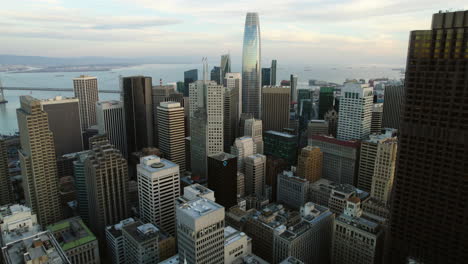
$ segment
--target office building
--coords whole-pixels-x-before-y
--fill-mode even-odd
[[[246,157],[244,160],[245,172],[245,191],[246,195],[251,195],[256,194],[254,195],[260,196],[264,195],[265,182],[266,166],[266,156],[260,154],[257,154]]]
[[[363,215],[360,198],[354,197],[346,200],[346,207],[343,213],[335,219],[333,239],[332,256],[332,263],[341,264],[354,263],[373,264],[382,262],[382,255],[384,234],[381,225],[371,219],[366,219]]]
[[[337,139],[342,140],[359,140],[364,139],[369,136],[371,129],[372,110],[373,102],[373,89],[367,85],[353,82],[346,82],[341,91],[340,107],[339,111],[340,115],[338,122]]]
[[[225,207],[225,208],[229,208],[237,204],[237,157],[233,155],[226,153],[222,152],[222,153],[215,154],[208,157],[208,188],[214,191],[216,199],[216,202]]]
[[[192,175],[206,179],[207,175],[207,157],[218,153],[223,152],[224,145],[223,124],[223,86],[219,85],[211,81],[198,81],[190,85],[190,107],[191,153]]]
[[[290,118],[289,114],[290,106],[290,87],[284,87],[271,86],[267,87],[263,87],[262,92],[262,113],[263,131],[271,130],[278,131],[283,131],[283,129],[289,127],[289,122]]]
[[[179,256],[183,256],[187,263],[204,263],[211,264],[224,263],[224,242],[225,212],[222,206],[210,200],[202,198],[198,198],[177,206],[177,216],[178,250]]]
[[[96,77],[81,75],[81,76],[73,79],[74,91],[74,95],[79,101],[79,109],[81,122],[81,130],[83,131],[88,128],[96,124],[96,104],[99,100],[98,85]]]
[[[262,112],[261,71],[261,49],[260,26],[258,13],[247,13],[245,23],[243,46],[242,65],[242,113],[248,113],[253,114],[254,118],[263,119]]]
[[[324,119],[325,115],[326,112],[333,108],[334,104],[334,99],[335,101],[334,94],[335,88],[333,87],[320,87],[319,94],[319,104],[318,115],[318,119]]]
[[[297,160],[297,136],[289,134],[270,130],[264,133],[264,154],[273,156],[285,159],[291,165],[296,164]]]
[[[312,183],[320,179],[322,175],[323,154],[319,147],[307,146],[301,150],[300,154],[298,158],[297,171],[297,175],[307,180]]]
[[[324,120],[328,123],[328,129],[329,127],[328,134],[329,135],[331,135],[336,138],[337,134],[338,120],[338,112],[334,109],[332,108],[326,112],[324,116]]]
[[[230,226],[226,226],[224,229],[224,263],[228,264],[232,264],[236,260],[245,256],[252,253],[252,239],[245,234],[246,233],[241,232]]]
[[[298,76],[296,74],[292,74],[290,75],[290,79],[291,99],[291,103],[297,103],[297,94]]]
[[[194,82],[198,80],[198,71],[197,69],[193,69],[184,72],[184,83],[185,87],[184,94],[183,92],[184,97],[188,97],[189,95],[189,85]]]
[[[271,65],[271,78],[270,85],[275,86],[276,86],[277,67],[277,60],[272,60]]]
[[[114,264],[125,264],[125,253],[124,249],[125,247],[124,242],[124,238],[122,232],[123,227],[127,225],[135,223],[135,220],[132,218],[121,220],[121,221],[114,225],[107,226],[105,231],[106,235],[107,253]]]
[[[223,131],[224,135],[224,151],[229,152],[231,146],[239,133],[239,124],[241,109],[241,102],[240,98],[241,86],[242,82],[240,73],[226,73],[224,80],[224,119],[223,123],[224,129]]]
[[[128,207],[128,171],[127,162],[120,152],[112,145],[108,141],[104,136],[96,136],[91,139],[91,150],[88,156],[84,162],[84,170],[86,177],[87,192],[88,196],[89,218],[90,227],[94,234],[100,239],[104,239],[104,235],[105,227],[109,225],[114,224],[128,217],[129,212]]]
[[[405,90],[404,86],[401,82],[385,86],[385,90],[383,107],[382,126],[384,128],[390,128],[399,129],[401,110],[403,105],[404,95]]]
[[[65,253],[72,264],[97,264],[101,263],[97,238],[94,235],[84,223],[80,217],[75,217],[63,220],[46,227],[53,235]]]
[[[122,92],[125,114],[125,119],[128,154],[130,157],[131,153],[140,151],[144,148],[154,146],[154,133],[152,101],[152,77],[136,76],[132,77],[124,77],[122,80]]]
[[[277,202],[284,204],[298,211],[301,206],[303,206],[308,200],[309,190],[310,186],[310,182],[303,178],[298,177],[294,175],[293,171],[284,171],[278,174],[277,187]]]
[[[80,125],[80,112],[79,108],[81,102],[76,98],[64,98],[60,96],[49,99],[41,100],[41,106],[43,111],[47,113],[49,128],[53,135],[56,156],[60,157],[65,154],[83,151],[83,141],[81,133],[82,129]],[[95,107],[94,105],[92,112],[95,116]],[[95,117],[93,117],[95,122]]]
[[[302,220],[298,223],[293,225],[288,228],[284,228],[278,229],[278,233],[274,236],[274,259],[275,263],[286,263],[290,264],[305,263],[328,263],[330,260],[330,251],[333,233],[333,227],[335,216],[328,208],[309,202],[308,202],[300,208],[301,216]],[[282,258],[286,260],[281,262]]]
[[[407,260],[423,263],[463,263],[468,259],[467,241],[468,237],[466,203],[463,202],[468,184],[468,172],[466,168],[468,157],[468,117],[466,113],[467,102],[466,49],[468,42],[465,33],[468,29],[468,10],[467,11],[441,12],[433,15],[431,30],[419,30],[411,32],[408,51],[405,82],[405,99],[400,121],[398,154],[392,198],[390,230],[391,243],[388,257],[393,264]]]
[[[73,169],[74,185],[76,193],[77,208],[77,212],[80,217],[89,225],[89,208],[88,193],[88,189],[86,180],[85,161],[90,153],[90,151],[85,151],[77,153],[70,154],[74,156],[73,163]]]
[[[135,263],[144,264],[159,263],[159,250],[158,246],[159,234],[159,229],[151,223],[144,224],[140,221],[128,224],[122,227],[122,233],[124,244],[125,263]]]
[[[31,208],[18,204],[13,204],[11,205],[5,205],[0,207],[0,248],[10,243],[21,240],[28,237],[35,235],[41,231],[41,227],[38,223],[36,214],[32,213]]]
[[[376,103],[378,104],[373,104],[371,118],[371,134],[380,134],[382,131],[382,125],[383,107],[383,103]]]
[[[220,71],[220,83],[222,83],[226,77],[227,74],[232,72],[231,69],[231,63],[230,54],[225,54],[221,56]]]
[[[327,121],[323,120],[310,120],[310,121],[307,126],[307,132],[308,138],[310,138],[314,135],[330,135],[329,132],[329,125]]]
[[[158,108],[159,149],[162,151],[167,159],[179,165],[180,172],[181,174],[185,173],[185,146],[184,123],[184,109],[179,103],[173,102],[161,102]]]
[[[231,148],[231,154],[235,155],[237,158],[238,171],[243,173],[245,172],[245,168],[244,161],[246,157],[253,155],[256,153],[256,146],[252,138],[248,136],[244,136],[236,139],[232,147]]]
[[[379,135],[370,135],[370,138],[361,142],[361,146],[359,164],[359,172],[357,180],[357,187],[367,192],[371,193],[371,196],[387,203],[389,200],[394,178],[395,167],[398,141],[396,137],[392,137],[391,132],[390,133]]]
[[[271,84],[271,68],[262,68],[262,78],[261,87],[266,86],[270,86]]]
[[[0,205],[4,205],[8,204],[13,201],[12,185],[11,184],[9,168],[9,164],[8,149],[6,143],[6,138],[0,135]]]
[[[175,201],[180,195],[180,183],[179,166],[175,163],[165,159],[162,159],[157,156],[142,157],[140,162],[137,166],[139,203],[140,207],[140,217],[144,223],[151,223],[156,225],[165,231],[173,235],[175,234]]]
[[[194,200],[198,198],[203,198],[208,199],[214,202],[215,202],[215,192],[212,190],[202,185],[198,184],[193,184],[188,186],[184,187],[183,195],[183,199],[186,201]]]
[[[20,135],[21,148],[19,151],[19,157],[23,179],[23,183],[26,203],[37,215],[40,224],[44,226],[55,222],[61,220],[62,216],[59,193],[56,158],[53,137],[53,135],[49,128],[47,113],[41,109],[41,101],[30,96],[20,96],[20,102],[21,106],[17,111],[18,124]]]
[[[221,81],[221,71],[220,67],[216,66],[214,66],[210,73],[210,80],[216,82],[219,86],[222,82]]]
[[[54,237],[49,231],[43,231],[17,241],[12,242],[3,247],[2,250],[4,263],[10,264],[17,263],[43,263],[66,264],[72,264],[65,253],[61,248],[59,244]]]
[[[281,158],[279,158],[272,156],[267,156],[266,175],[266,185],[270,187],[271,187],[272,192],[271,199],[272,201],[276,201],[277,193],[276,195],[277,187],[277,178],[278,174],[287,169],[291,167],[290,166],[286,160]]]
[[[254,142],[255,146],[255,152],[261,154],[263,154],[264,150],[263,133],[262,124],[262,120],[252,118],[250,119],[246,119],[244,123],[244,136],[248,136],[252,138]]]
[[[110,143],[120,150],[123,156],[127,158],[128,157],[127,148],[127,141],[125,119],[125,113],[122,101],[110,100],[112,101],[103,101],[97,102],[96,107],[96,113],[97,123],[99,134],[106,134],[107,138],[108,138]]]
[[[338,183],[355,184],[355,179],[357,175],[360,142],[356,141],[345,141],[336,139],[332,137],[321,135],[323,136],[312,136],[309,140],[309,145],[319,147],[323,154],[322,178],[324,178]]]

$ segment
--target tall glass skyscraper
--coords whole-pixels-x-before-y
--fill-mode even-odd
[[[260,63],[261,57],[261,50],[260,29],[258,13],[247,13],[245,25],[243,48],[242,77],[242,113],[249,113],[253,114],[255,118],[260,119],[261,117],[261,67]]]
[[[226,73],[231,73],[231,61],[229,53],[221,56],[221,62],[220,66],[221,70],[220,77],[220,84],[222,84],[226,75]]]

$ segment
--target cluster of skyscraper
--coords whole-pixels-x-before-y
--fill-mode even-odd
[[[468,258],[467,243],[467,205],[462,201],[468,190],[468,142],[468,90],[466,72],[468,57],[468,11],[434,14],[431,30],[411,32],[405,87],[401,82],[386,79],[348,80],[342,85],[323,83],[321,87],[302,89],[298,86],[298,76],[293,74],[276,87],[277,61],[273,60],[270,68],[261,68],[261,46],[258,13],[247,13],[245,24],[241,73],[232,72],[230,54],[222,55],[220,66],[214,67],[208,80],[208,65],[204,59],[202,80],[198,80],[198,70],[184,72],[184,81],[175,85],[154,85],[150,76],[121,77],[121,100],[99,101],[97,77],[81,76],[73,80],[76,97],[41,100],[28,96],[21,96],[18,111],[19,139],[0,137],[0,242],[4,263],[337,263],[464,263]],[[16,182],[22,180],[22,189]]]

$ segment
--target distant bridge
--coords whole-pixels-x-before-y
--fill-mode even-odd
[[[72,92],[74,91],[73,88],[54,88],[34,87],[1,87],[1,85],[0,84],[0,89],[7,90],[34,91],[57,91],[68,92]],[[99,93],[120,93],[120,91],[118,90],[99,90]]]

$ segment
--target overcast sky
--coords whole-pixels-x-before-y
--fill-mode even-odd
[[[260,16],[263,60],[277,59],[291,63],[324,64],[405,64],[409,31],[419,29],[430,29],[431,15],[439,10],[468,9],[468,1],[464,0],[260,0],[162,0],[0,0],[0,54],[55,56],[59,57],[80,56],[134,57],[151,56],[204,56],[215,57],[228,52],[233,56],[240,56],[242,49],[243,28],[246,12],[258,12]]]

